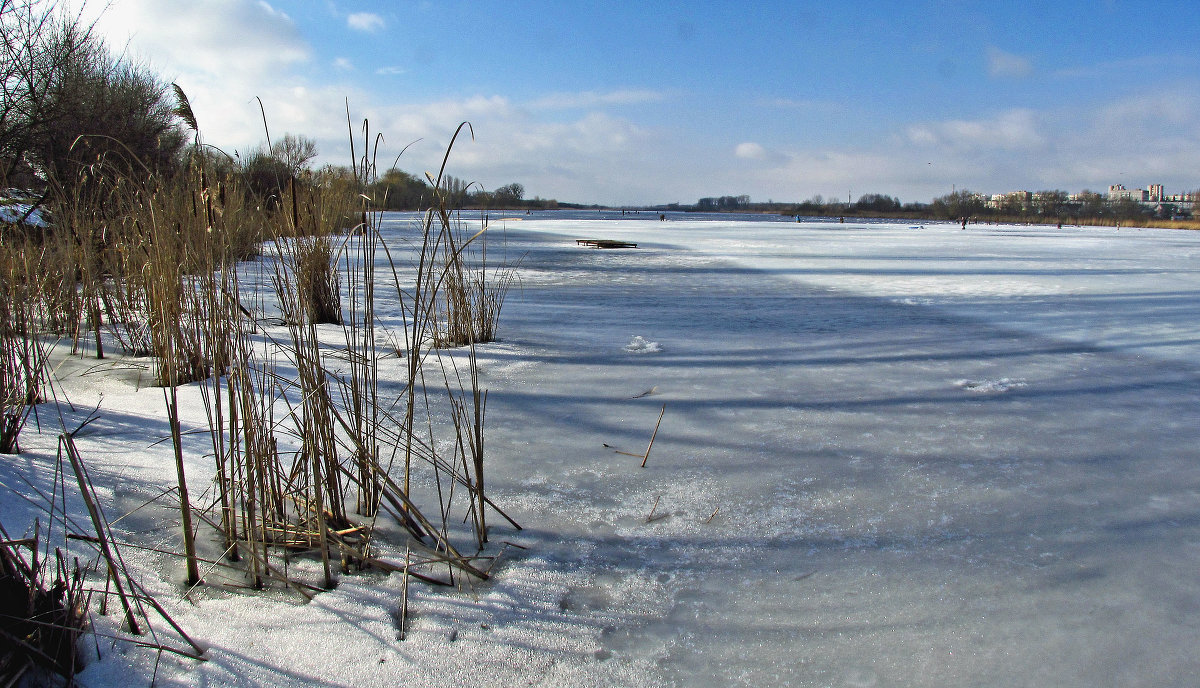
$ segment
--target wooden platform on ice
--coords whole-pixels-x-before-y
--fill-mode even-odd
[[[636,243],[604,239],[577,239],[577,244],[593,248],[607,249],[638,248]]]

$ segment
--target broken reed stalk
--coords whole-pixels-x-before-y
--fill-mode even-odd
[[[406,640],[407,630],[408,604],[409,588],[409,578],[411,559],[411,545],[406,545],[404,569],[403,573],[401,605],[400,604],[399,640]]]
[[[167,397],[168,420],[170,424],[180,504],[182,537],[186,562],[186,583],[189,587],[197,584],[200,580],[195,541],[195,532],[192,522],[192,511],[185,471],[179,413],[177,387],[172,384],[163,390]]]
[[[66,454],[70,462],[94,528],[100,549],[106,563],[109,580],[113,583],[125,614],[125,621],[131,633],[138,635],[142,634],[129,596],[125,591],[120,573],[123,567],[118,565],[116,554],[110,543],[112,537],[92,489],[91,482],[73,439],[70,435],[65,434],[60,437],[60,451]]]
[[[643,459],[640,467],[644,468],[647,462],[663,417],[665,413],[665,405],[663,405],[657,422],[645,454],[643,455]]]
[[[106,605],[110,587],[114,588],[125,613],[124,622],[132,634],[141,635],[147,631],[156,637],[154,641],[133,641],[134,645],[162,650],[203,661],[204,650],[128,572],[107,520],[96,496],[95,489],[72,433],[65,432],[59,436],[59,451],[56,471],[61,469],[63,455],[67,457],[91,521],[94,535],[80,534],[69,530],[80,525],[66,514],[64,501],[61,522],[67,530],[66,539],[87,542],[95,546],[104,562],[105,582],[101,603],[101,614],[107,614]],[[67,631],[71,628],[83,629],[92,590],[85,588],[86,569],[80,570],[77,557],[74,574],[68,575],[62,550],[55,548],[58,568],[54,590],[66,590],[66,608],[68,615],[65,623],[55,624],[56,628]],[[175,648],[158,641],[143,603],[148,605],[191,647],[191,651]],[[34,544],[30,545],[35,554],[33,568],[37,568],[35,535]],[[7,533],[0,526],[0,533],[7,539]],[[64,674],[69,681],[74,671]],[[51,507],[50,517],[54,521],[54,511]],[[79,621],[70,621],[74,615]],[[70,585],[62,585],[70,579]]]
[[[429,445],[418,438],[413,438],[412,442],[413,452],[413,457],[433,467],[435,471],[447,474],[457,484],[469,490],[473,490],[473,484],[468,476],[458,471],[444,458],[432,450]],[[479,493],[484,503],[504,519],[516,530],[523,530],[522,526],[506,513],[485,494]],[[405,442],[397,431],[389,432],[386,428],[381,430],[384,441],[395,446],[402,446]]]
[[[476,506],[476,511],[479,522],[477,530],[477,537],[480,550],[487,543],[486,504],[484,488],[484,427],[487,393],[487,389],[480,394],[477,376],[477,367],[472,351],[472,382],[473,420],[470,445],[476,480],[475,484]]]
[[[646,452],[639,454],[614,449],[614,453],[643,459],[640,465],[641,469],[645,467],[654,444],[656,436],[662,421],[663,416],[665,413],[665,405],[663,405],[655,427],[651,437]],[[605,444],[606,447],[610,445]]]
[[[157,324],[156,352],[159,357],[159,379],[162,385],[173,449],[180,506],[182,538],[186,562],[187,586],[194,586],[199,580],[199,575],[190,502],[184,462],[177,389],[180,380],[178,351],[183,335],[179,328],[183,317],[183,294],[182,277],[174,268],[174,260],[161,254],[151,262],[150,280],[152,297],[150,301],[155,307],[154,320]]]

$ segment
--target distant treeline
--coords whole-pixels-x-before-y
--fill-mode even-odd
[[[981,195],[965,189],[939,197],[928,203],[916,202],[904,203],[890,195],[870,193],[862,195],[853,203],[825,199],[818,195],[800,203],[752,202],[747,195],[700,198],[694,205],[674,203],[646,208],[654,211],[764,213],[801,216],[844,217],[864,217],[988,221],[1110,224],[1191,219],[1195,209],[1191,203],[1143,203],[1126,198],[1112,201],[1100,193],[1084,191],[1074,196],[1060,190],[1034,192],[1026,196],[1010,195],[998,204],[990,203]]]
[[[802,202],[751,202],[749,195],[712,197],[701,198],[693,205],[673,203],[648,208],[658,211],[705,212],[737,212],[808,216],[841,216],[928,217],[930,205],[919,203],[902,204],[899,200],[887,195],[867,194],[860,197],[857,203],[850,204],[833,200],[825,200],[820,194]]]
[[[524,186],[516,181],[489,192],[478,184],[448,175],[442,179],[443,189],[448,193],[453,207],[468,209],[519,209],[540,210],[583,207],[577,204],[561,203],[556,200],[537,197],[526,199]],[[388,171],[367,187],[366,192],[375,207],[382,210],[416,210],[429,207],[433,187],[428,181],[401,170],[394,169]]]

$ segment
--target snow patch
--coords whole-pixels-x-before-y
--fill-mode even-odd
[[[624,348],[625,351],[632,353],[644,354],[647,353],[658,353],[662,351],[661,345],[657,342],[647,340],[640,335],[636,335],[632,339]]]
[[[1025,381],[1008,378],[998,378],[1000,379],[980,380],[959,380],[954,383],[956,386],[967,391],[978,393],[1003,393],[1008,391],[1026,386]]]

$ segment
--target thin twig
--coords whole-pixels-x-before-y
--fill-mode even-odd
[[[663,518],[667,515],[666,514],[655,517],[655,512],[661,498],[661,495],[657,495],[654,504],[649,514],[646,519],[646,522],[649,523],[655,520]]]
[[[712,522],[718,511],[720,507],[719,508],[719,504],[713,511],[712,513],[705,522],[706,525]]]

